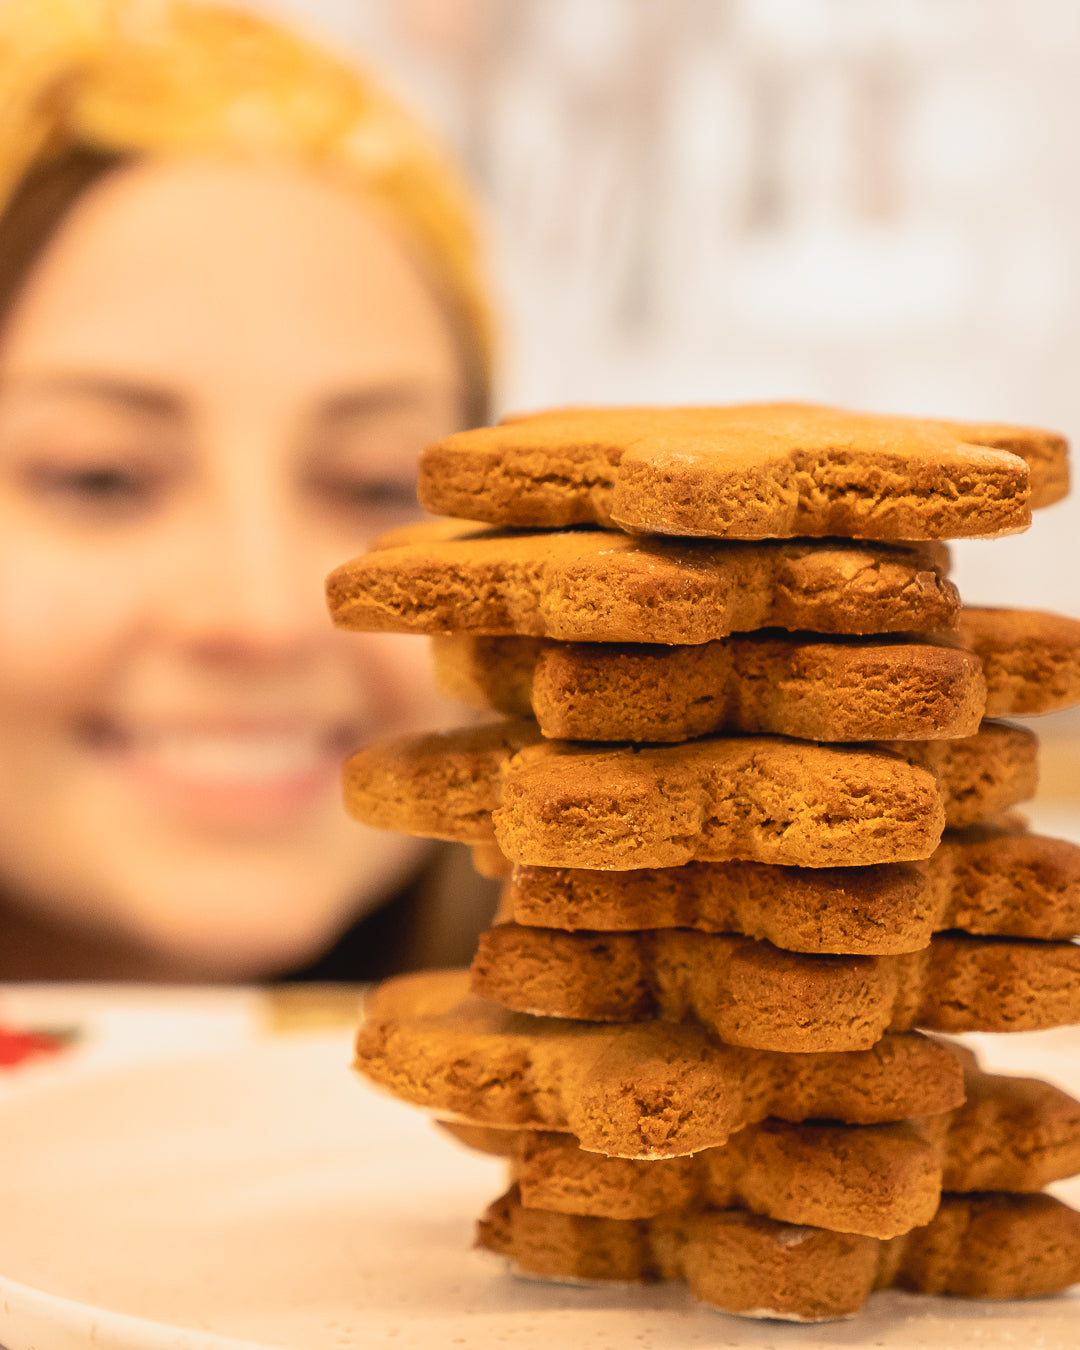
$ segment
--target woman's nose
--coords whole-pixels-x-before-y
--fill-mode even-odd
[[[216,512],[191,538],[186,564],[178,559],[169,622],[174,639],[203,655],[236,662],[277,664],[305,658],[330,631],[323,598],[322,565],[305,529],[286,512],[240,508]]]

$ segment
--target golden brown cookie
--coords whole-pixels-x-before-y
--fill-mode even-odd
[[[966,1102],[956,1111],[918,1120],[917,1127],[941,1149],[943,1157],[943,1189],[956,1192],[997,1191],[1036,1191],[1055,1181],[1080,1172],[1080,1103],[1056,1086],[1039,1079],[982,1073],[973,1053],[954,1043],[952,1049],[963,1053]]]
[[[696,1297],[725,1311],[751,1317],[805,1321],[826,1320],[854,1315],[874,1289],[897,1287],[924,1293],[995,1299],[1041,1297],[1060,1292],[1080,1279],[1080,1214],[1048,1195],[987,1194],[978,1196],[945,1196],[932,1222],[888,1241],[818,1228],[785,1224],[735,1209],[677,1211],[641,1221],[597,1218],[524,1208],[514,1188],[490,1206],[479,1223],[477,1245],[509,1258],[513,1270],[556,1281],[626,1281],[685,1280]]]
[[[511,1158],[511,1177],[520,1190],[522,1204],[528,1208],[627,1220],[653,1217],[664,1212],[703,1206],[743,1208],[775,1219],[888,1238],[932,1219],[941,1194],[941,1158],[934,1144],[911,1122],[864,1126],[788,1123],[770,1119],[737,1132],[725,1145],[684,1157],[646,1161],[614,1158],[582,1150],[572,1135],[543,1131],[511,1131],[441,1122],[443,1127],[468,1146]]]
[[[981,935],[1065,941],[1080,932],[1080,847],[1069,842],[1026,833],[1021,824],[946,831],[939,846],[926,862],[853,868],[804,869],[747,862],[689,863],[681,867],[610,872],[583,869],[513,866],[502,900],[501,917],[521,924],[552,928],[615,931],[671,927],[734,933],[766,940],[783,949],[815,953],[881,955],[917,951],[929,943],[932,932],[954,928]],[[494,858],[489,863],[489,874],[500,874]]]
[[[736,1133],[725,1145],[686,1157],[649,1161],[612,1158],[582,1150],[573,1136],[548,1131],[504,1130],[442,1122],[444,1128],[469,1147],[508,1157],[524,1207],[618,1219],[640,1219],[688,1207],[741,1208],[781,1221],[888,1238],[932,1219],[943,1188],[955,1192],[998,1190],[1030,1193],[1080,1170],[1080,1102],[1043,1081],[984,1074],[972,1062],[965,1065],[966,1103],[954,1111],[916,1121],[866,1126],[764,1121]]]
[[[678,1156],[724,1143],[733,1132],[770,1115],[793,1121],[827,1117],[852,1124],[877,1123],[951,1110],[964,1100],[961,1062],[950,1049],[915,1033],[886,1036],[868,1051],[787,1055],[724,1045],[697,1026],[648,1022],[616,1027],[518,1015],[469,995],[467,971],[421,973],[389,980],[374,991],[357,1038],[356,1069],[396,1096],[448,1118],[480,1124],[557,1130],[575,1134],[586,1149],[620,1157],[657,1158]]]
[[[768,630],[697,645],[562,643],[546,639],[457,636],[433,639],[432,649],[437,677],[444,694],[469,705],[515,716],[535,716],[546,737],[602,741],[677,742],[716,732],[785,735],[809,740],[938,739],[975,734],[987,702],[980,661],[970,652],[926,640],[894,642],[884,638],[831,640]]]
[[[697,1022],[729,1044],[786,1052],[858,1050],[872,1046],[885,1033],[921,1028],[949,1032],[1038,1030],[1080,1022],[1080,945],[939,934],[922,951],[894,956],[845,956],[796,954],[750,938],[672,928],[613,933],[537,928],[503,922],[483,933],[471,968],[473,993],[510,1009],[540,1015],[625,1024],[651,1018]]]
[[[859,865],[925,858],[934,851],[945,823],[959,827],[993,816],[1035,791],[1037,742],[1029,732],[989,722],[973,737],[944,742],[909,742],[843,747],[765,737],[709,738],[670,747],[593,747],[543,740],[534,722],[510,722],[376,744],[350,757],[345,768],[345,803],[355,818],[370,826],[473,843],[496,841],[507,858],[532,865],[616,869],[677,866],[691,860],[748,860],[810,867]]]
[[[960,603],[954,586],[946,580],[947,551],[938,544],[861,544],[830,541],[739,543],[640,541],[619,533],[596,530],[518,534],[460,526],[457,538],[448,538],[445,524],[410,530],[406,542],[378,548],[337,568],[327,579],[327,597],[334,623],[346,629],[434,634],[523,635],[596,642],[700,643],[738,632],[774,627],[830,633],[924,632],[952,628]]]
[[[583,740],[673,742],[717,732],[782,735],[834,742],[880,739],[946,739],[974,734],[983,715],[1004,716],[1055,711],[1080,702],[1080,621],[1034,611],[962,609],[958,637],[965,647],[909,637],[832,638],[767,630],[696,645],[565,643],[543,638],[454,636],[431,639],[436,675],[444,693],[470,706],[513,716],[535,716],[545,737]]]
[[[980,658],[987,685],[987,716],[1015,716],[1046,713],[1070,707],[1080,701],[1080,620],[1041,611],[966,607],[961,610],[956,639]]]
[[[947,826],[957,828],[981,824],[1004,814],[1013,806],[1032,797],[1036,792],[1038,778],[1037,737],[1028,730],[1005,723],[985,721],[976,735],[947,741],[882,741],[875,744],[933,772],[944,804]]]
[[[557,527],[594,522],[639,533],[742,539],[829,535],[891,540],[991,537],[1024,529],[1030,522],[1030,508],[1059,500],[1067,491],[1067,443],[1059,434],[1036,429],[884,416],[789,403],[722,407],[642,408],[566,408],[508,418],[496,426],[458,433],[428,448],[421,458],[418,492],[422,504],[433,513],[520,527]]]

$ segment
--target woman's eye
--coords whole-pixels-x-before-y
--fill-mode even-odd
[[[125,513],[149,503],[158,485],[155,475],[143,469],[117,462],[102,461],[80,464],[37,463],[29,465],[24,473],[25,484],[34,495],[65,508],[100,514]]]
[[[129,497],[137,493],[139,486],[133,475],[114,468],[98,468],[76,471],[54,476],[50,485],[53,489],[100,500]]]

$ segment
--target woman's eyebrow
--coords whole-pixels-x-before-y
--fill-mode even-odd
[[[185,401],[173,392],[151,385],[105,375],[75,373],[9,377],[0,384],[0,392],[43,397],[91,398],[124,406],[134,411],[174,420],[184,417],[187,411]]]
[[[429,410],[438,412],[461,397],[460,391],[453,387],[435,383],[409,382],[397,382],[381,385],[360,387],[336,392],[320,402],[314,412],[318,420],[326,422],[340,421],[396,411]]]

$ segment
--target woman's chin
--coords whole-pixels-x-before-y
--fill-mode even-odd
[[[169,831],[124,851],[101,890],[111,893],[115,920],[148,952],[183,979],[245,981],[273,976],[304,966],[327,950],[354,922],[392,898],[422,864],[428,841],[369,830],[350,821],[336,799],[328,818],[320,818],[315,829],[292,834],[279,830],[271,840],[249,840],[246,848],[220,833],[212,838],[189,829]]]
[[[125,924],[150,960],[170,978],[193,981],[232,982],[258,981],[304,966],[328,949],[349,924],[353,914],[337,897],[307,896],[267,897],[268,903],[261,912],[250,906],[234,907],[227,895],[205,897],[212,903],[200,905],[182,919],[176,909],[148,914],[135,897]]]

